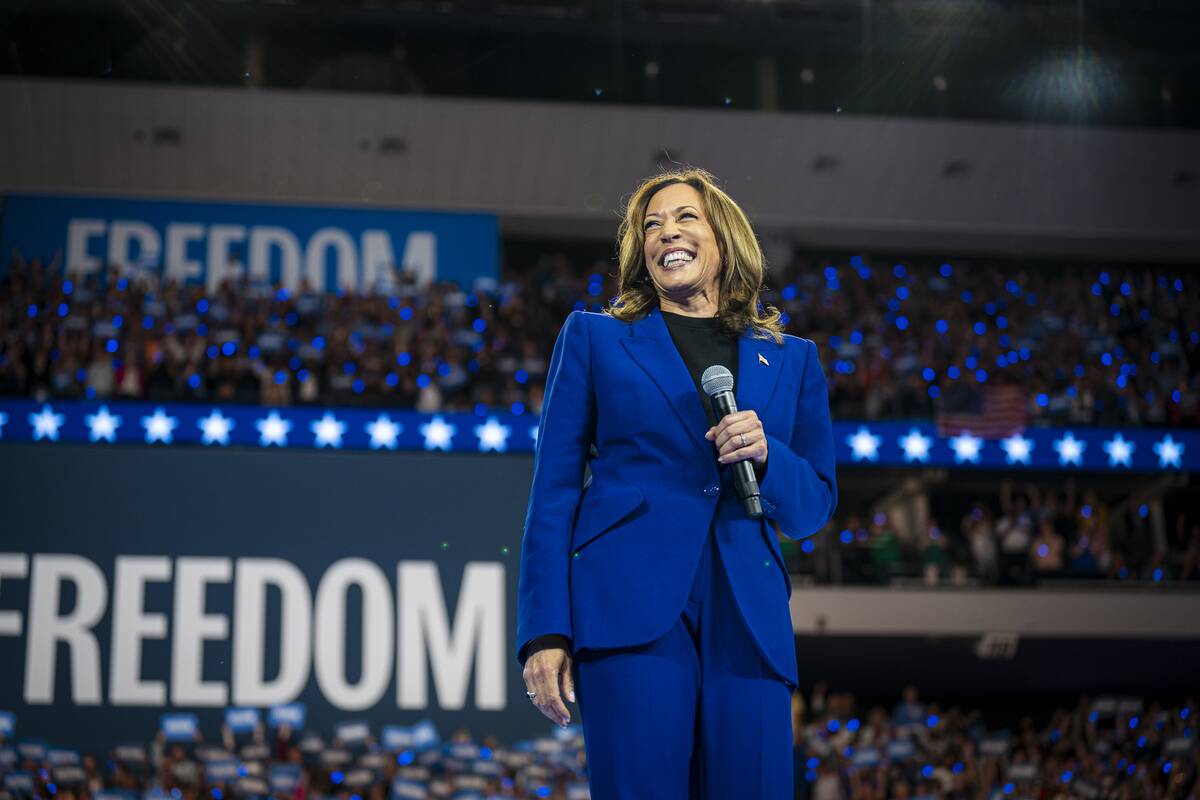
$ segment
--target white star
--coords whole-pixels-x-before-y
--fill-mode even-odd
[[[8,420],[8,416],[5,412],[0,412],[0,436],[2,436],[3,425],[4,426]]]
[[[207,445],[216,444],[229,445],[229,433],[235,426],[234,421],[230,418],[223,416],[219,410],[214,408],[208,417],[201,418],[197,423],[202,432],[202,444]]]
[[[145,416],[141,418],[141,424],[146,429],[145,442],[149,444],[159,441],[169,445],[173,439],[173,431],[178,425],[178,418],[166,415],[162,407],[157,407],[152,416]]]
[[[1124,440],[1123,436],[1118,431],[1113,439],[1102,443],[1102,447],[1109,456],[1109,466],[1114,467],[1122,464],[1127,467],[1131,467],[1131,456],[1136,447],[1135,443]]]
[[[845,439],[847,443],[852,449],[854,461],[865,459],[873,461],[878,459],[878,448],[882,441],[881,437],[870,433],[865,426],[860,426],[856,432]]]
[[[452,439],[456,432],[456,426],[448,424],[444,421],[441,415],[435,415],[431,421],[418,427],[425,438],[424,446],[426,450],[440,449],[446,451],[450,451]]]
[[[906,435],[898,438],[898,442],[904,451],[905,462],[917,461],[928,462],[929,458],[929,449],[933,439],[922,434],[914,426]]]
[[[530,427],[529,431],[529,435],[533,441],[536,446],[538,438],[538,434],[539,426],[535,425]]]
[[[397,445],[397,438],[402,429],[402,425],[395,423],[385,414],[381,413],[375,421],[366,424],[365,428],[370,436],[370,448],[375,449],[383,448],[395,449]]]
[[[106,441],[115,442],[116,429],[122,425],[122,418],[111,414],[106,406],[101,406],[97,413],[85,416],[85,421],[90,430],[89,437],[92,442]]]
[[[1012,464],[1018,463],[1031,464],[1031,454],[1034,444],[1032,440],[1024,437],[1018,432],[1000,442],[1001,448],[1005,451],[1007,463]]]
[[[287,446],[287,435],[292,429],[293,423],[280,417],[277,411],[272,410],[267,417],[256,421],[255,425],[260,434],[260,444],[265,447],[273,444],[282,447]]]
[[[968,461],[979,464],[980,451],[983,445],[983,440],[979,437],[973,436],[968,430],[964,430],[960,435],[950,438],[949,442],[955,453],[955,463],[961,463]]]
[[[333,448],[342,448],[342,437],[346,429],[346,424],[336,419],[330,412],[326,412],[321,419],[310,423],[310,428],[315,437],[314,447],[329,446]]]
[[[1059,454],[1060,467],[1072,462],[1077,466],[1082,466],[1081,459],[1086,447],[1086,442],[1075,439],[1072,432],[1068,431],[1065,436],[1053,442],[1053,447]]]
[[[501,424],[493,417],[489,417],[484,425],[474,427],[474,433],[479,439],[479,447],[480,451],[492,450],[498,452],[504,452],[507,448],[506,440],[510,433],[510,428]]]
[[[29,424],[33,427],[33,439],[37,441],[45,438],[54,441],[58,441],[59,427],[63,425],[65,421],[64,415],[54,413],[52,409],[48,404],[44,404],[40,412],[36,414],[32,413],[28,415]]]
[[[1162,441],[1152,445],[1154,452],[1159,456],[1160,462],[1160,468],[1164,468],[1168,466],[1173,466],[1181,469],[1181,456],[1185,450],[1185,445],[1179,442],[1175,442],[1170,434],[1167,434]]]

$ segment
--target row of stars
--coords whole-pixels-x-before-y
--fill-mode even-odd
[[[180,420],[160,407],[140,419],[146,444],[171,444]],[[273,410],[266,417],[254,421],[261,446],[286,446],[295,423]],[[230,445],[230,433],[236,426],[235,421],[214,408],[209,415],[197,421],[203,445]],[[372,449],[396,449],[403,425],[381,412],[376,419],[364,425]],[[321,418],[310,423],[315,447],[341,448],[348,424],[327,411]],[[46,403],[39,412],[27,414],[34,440],[58,441],[60,428],[65,424],[65,416]],[[122,417],[111,413],[106,406],[101,406],[96,413],[84,415],[91,442],[115,442],[117,431],[123,423]],[[436,415],[429,422],[419,426],[425,449],[449,451],[459,427]],[[490,417],[486,422],[473,428],[480,451],[506,452],[512,429]],[[0,437],[9,418],[0,411]],[[532,426],[527,433],[536,442],[538,426]]]
[[[860,426],[857,431],[846,438],[846,444],[850,447],[854,461],[876,461],[883,438],[870,432],[866,426]],[[903,449],[905,462],[928,462],[933,438],[922,434],[914,427],[908,433],[897,438],[897,443]],[[965,431],[958,435],[947,439],[957,463],[979,463],[984,440]],[[1052,447],[1058,453],[1059,466],[1075,465],[1080,467],[1087,443],[1076,438],[1069,430],[1060,438],[1053,441]],[[999,442],[1008,464],[1030,464],[1035,442],[1017,433]],[[1102,443],[1102,448],[1108,454],[1109,467],[1132,467],[1131,460],[1137,444],[1125,439],[1121,433],[1116,433],[1113,438]],[[1162,440],[1153,444],[1152,448],[1159,459],[1160,468],[1172,467],[1181,468],[1181,457],[1185,449],[1184,444],[1176,441],[1167,433]]]

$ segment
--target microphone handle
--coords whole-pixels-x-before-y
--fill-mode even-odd
[[[763,516],[760,497],[760,492],[755,475],[752,462],[748,460],[733,463],[734,481],[735,487],[748,516],[757,520]],[[723,391],[712,395],[711,399],[716,417],[720,419],[737,411],[736,401],[733,392]]]

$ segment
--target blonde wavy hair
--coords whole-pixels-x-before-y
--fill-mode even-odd
[[[644,179],[634,192],[625,207],[617,238],[619,255],[618,294],[604,313],[626,322],[638,321],[659,305],[659,298],[645,263],[644,248],[645,241],[644,218],[650,199],[657,191],[671,184],[682,183],[693,187],[701,196],[706,218],[716,236],[722,260],[719,288],[718,316],[722,330],[732,337],[739,336],[750,326],[758,338],[772,338],[777,344],[782,343],[783,325],[779,308],[760,305],[759,297],[765,274],[765,260],[757,238],[745,213],[718,185],[713,175],[701,168],[686,168],[666,172]]]

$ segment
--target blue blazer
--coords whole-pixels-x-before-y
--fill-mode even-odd
[[[782,345],[744,333],[740,338],[735,394],[739,410],[755,409],[768,439],[768,462],[760,487],[764,519],[748,518],[733,487],[731,466],[717,463],[715,445],[703,437],[709,426],[700,395],[657,307],[641,320],[629,324],[599,313],[572,312],[561,328],[552,355],[537,436],[535,464],[523,535],[517,606],[517,658],[532,639],[552,632],[569,637],[573,649],[630,646],[650,642],[668,632],[684,608],[706,536],[714,525],[720,554],[743,616],[767,663],[795,689],[797,682],[794,636],[789,609],[791,585],[772,522],[789,538],[801,539],[821,530],[837,506],[835,455],[826,381],[813,341],[785,334]],[[590,465],[591,481],[584,487],[585,465]]]

